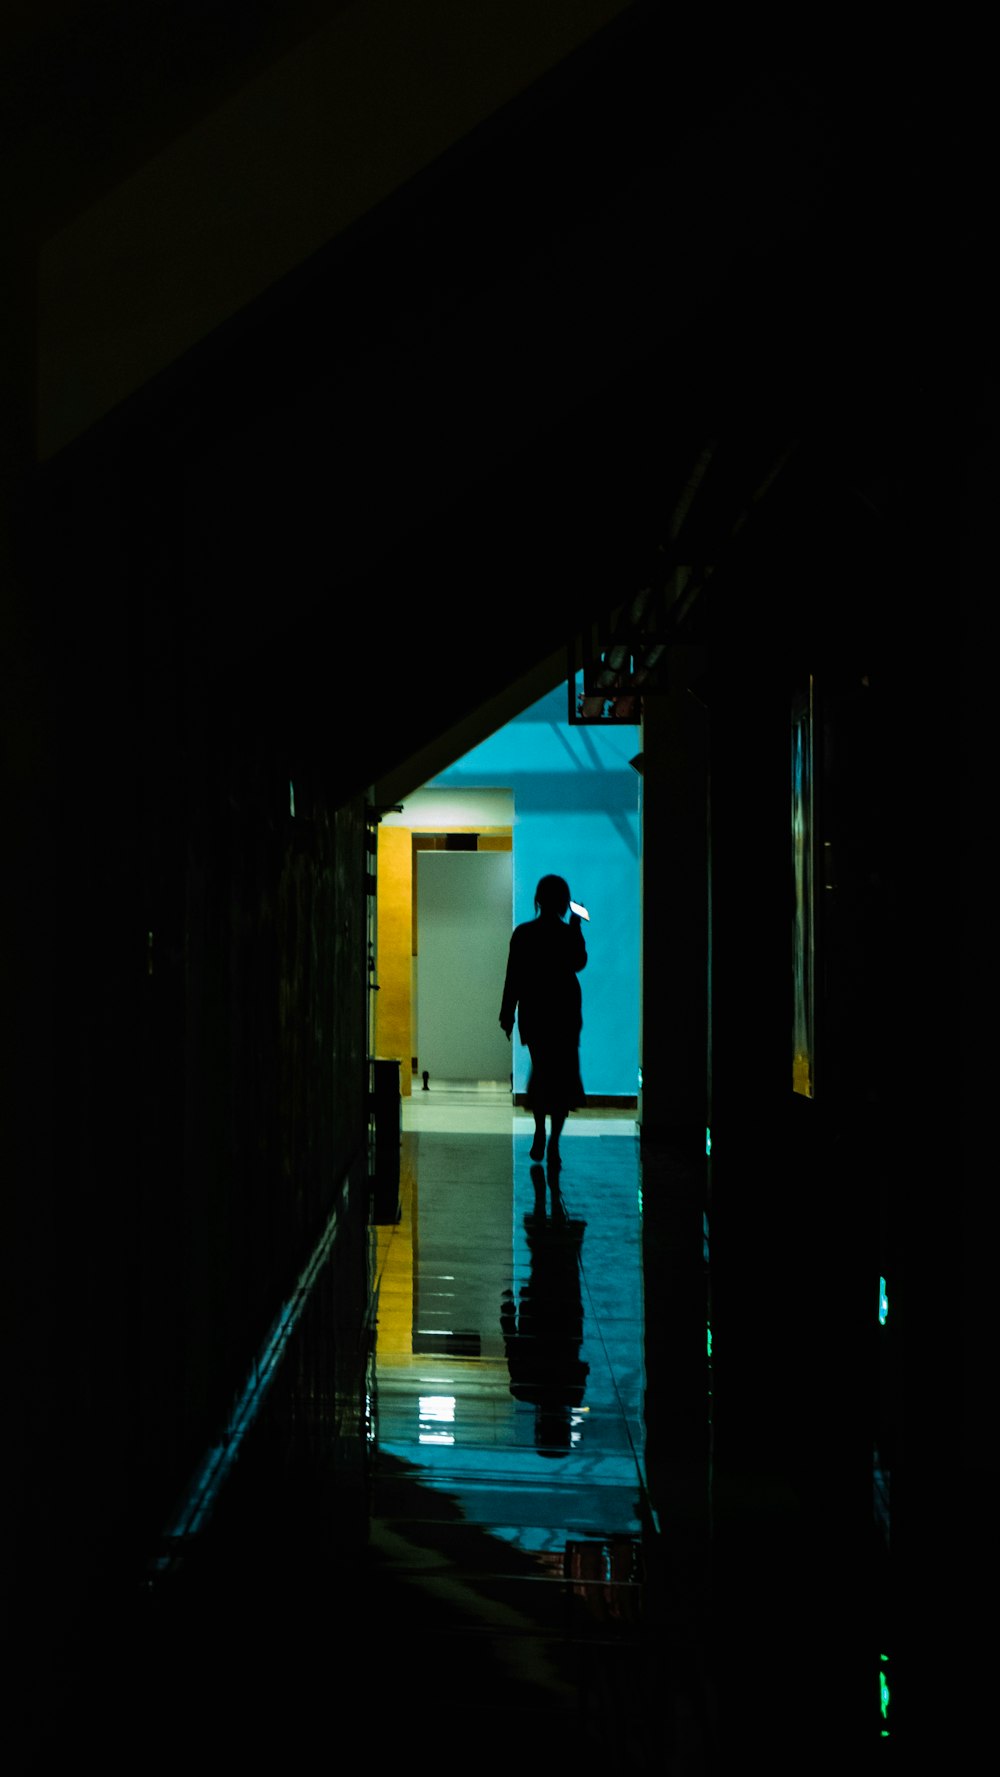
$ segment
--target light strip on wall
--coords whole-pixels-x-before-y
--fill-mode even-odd
[[[189,1484],[181,1505],[162,1536],[168,1550],[155,1558],[151,1565],[154,1572],[162,1572],[173,1566],[179,1551],[169,1545],[182,1545],[206,1529],[222,1488],[236,1460],[241,1445],[258,1416],[320,1272],[329,1258],[340,1223],[340,1211],[347,1195],[349,1181],[345,1180],[338,1204],[333,1208],[322,1234],[292,1292],[279,1313],[252,1366],[219,1439],[208,1450]]]

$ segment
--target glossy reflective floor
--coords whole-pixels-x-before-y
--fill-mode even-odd
[[[379,1225],[371,1570],[396,1640],[390,1705],[487,1769],[553,1772],[564,1761],[583,1771],[702,1777],[760,1763],[771,1773],[887,1769],[875,1711],[878,1649],[857,1626],[877,1612],[878,1573],[850,1537],[827,1545],[771,1473],[714,1468],[710,1244],[705,1161],[641,1145],[632,1114],[591,1111],[568,1119],[558,1170],[531,1160],[533,1124],[502,1089],[442,1087],[404,1099],[398,1216]],[[851,1595],[850,1615],[841,1622],[838,1589]]]
[[[650,1154],[629,1113],[588,1111],[568,1120],[558,1170],[530,1159],[533,1126],[501,1087],[438,1086],[403,1100],[401,1165],[389,1196],[377,1186],[368,1243],[375,1320],[346,1367],[358,1378],[346,1400],[329,1381],[329,1325],[317,1286],[317,1318],[293,1347],[206,1532],[188,1540],[171,1581],[150,1586],[127,1574],[71,1637],[64,1671],[41,1673],[33,1745],[17,1769],[62,1777],[85,1749],[107,1777],[259,1767],[461,1763],[477,1771],[647,1773],[700,1777],[763,1761],[772,1775],[818,1769],[839,1734],[838,1769],[874,1769],[861,1754],[885,1745],[844,1702],[875,1691],[878,1643],[865,1648],[857,1685],[853,1645],[829,1606],[843,1557],[822,1547],[765,1477],[713,1473],[713,1369],[708,1332],[711,1270],[703,1159]],[[872,1568],[855,1561],[848,1590],[863,1619],[872,1616]]]
[[[448,1731],[504,1738],[542,1764],[588,1748],[602,1769],[662,1769],[649,1738],[647,1551],[652,1521],[645,1452],[641,1183],[635,1117],[596,1111],[571,1117],[562,1138],[561,1165],[531,1163],[532,1123],[500,1089],[437,1088],[404,1100],[399,1221],[380,1228],[373,1548],[378,1564],[410,1595],[404,1688],[427,1702],[440,1690]]]

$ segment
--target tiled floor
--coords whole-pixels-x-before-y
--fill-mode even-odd
[[[645,1454],[641,1178],[635,1117],[621,1112],[578,1113],[566,1123],[559,1172],[530,1163],[533,1124],[502,1089],[438,1087],[404,1100],[399,1220],[379,1229],[376,1461],[372,1545],[378,1568],[410,1598],[404,1690],[428,1701],[446,1685],[448,1728],[513,1738],[541,1768],[561,1753],[592,1758],[594,1770],[664,1770],[663,1708],[651,1709],[654,1612],[649,1583],[650,1540],[658,1535]]]
[[[86,1624],[38,1724],[36,1752],[19,1770],[61,1777],[85,1748],[107,1777],[163,1777],[240,1768],[442,1762],[530,1777],[569,1761],[581,1773],[705,1777],[762,1761],[771,1775],[818,1769],[845,1709],[836,1667],[843,1641],[829,1610],[831,1567],[754,1475],[713,1473],[713,1359],[707,1328],[710,1272],[704,1158],[652,1153],[628,1113],[592,1111],[569,1118],[558,1176],[529,1159],[533,1125],[502,1086],[444,1087],[403,1099],[400,1176],[390,1204],[376,1183],[376,1219],[368,1234],[376,1286],[374,1336],[353,1359],[346,1446],[357,1465],[346,1491],[329,1428],[347,1423],[315,1352],[330,1345],[322,1318],[285,1360],[271,1402],[206,1534],[193,1539],[172,1582],[146,1593],[129,1585]],[[861,1736],[850,1726],[839,1767],[860,1771]],[[858,1564],[860,1608],[868,1612],[868,1571]]]
[[[533,1126],[502,1087],[448,1090],[404,1098],[398,1213],[371,1229],[378,1306],[373,1351],[366,1357],[370,1419],[367,1539],[362,1509],[345,1526],[342,1485],[329,1467],[330,1423],[343,1409],[317,1391],[307,1348],[295,1349],[208,1523],[147,1592],[129,1583],[96,1603],[59,1675],[39,1675],[45,1714],[18,1770],[49,1777],[70,1768],[80,1748],[110,1777],[276,1766],[461,1759],[483,1773],[514,1766],[527,1777],[568,1756],[584,1771],[663,1771],[663,1698],[650,1585],[650,1550],[657,1537],[646,1472],[639,1144],[633,1118],[621,1113],[574,1114],[565,1129],[559,1177],[529,1160]],[[335,1535],[325,1551],[314,1527],[334,1519]]]
[[[477,1768],[548,1772],[563,1759],[585,1772],[705,1777],[761,1762],[773,1777],[804,1770],[886,1771],[885,1746],[862,1692],[878,1678],[853,1621],[838,1618],[838,1557],[812,1540],[826,1520],[808,1517],[810,1488],[790,1504],[768,1470],[745,1472],[730,1454],[715,1471],[709,1227],[705,1159],[655,1150],[627,1113],[592,1111],[568,1119],[557,1176],[530,1160],[533,1123],[501,1087],[436,1087],[405,1099],[398,1213],[378,1226],[372,1521],[368,1574],[380,1621],[391,1632],[393,1721],[423,1721],[436,1741],[475,1752]],[[875,1572],[845,1536],[843,1552],[857,1583],[856,1612],[872,1614]]]

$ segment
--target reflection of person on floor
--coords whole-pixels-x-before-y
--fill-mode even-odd
[[[536,917],[516,927],[511,938],[499,1022],[510,1039],[516,1018],[521,1042],[528,1047],[532,1062],[526,1100],[534,1115],[535,1133],[531,1151],[531,1160],[540,1160],[545,1153],[545,1116],[550,1120],[548,1159],[550,1166],[559,1165],[559,1138],[568,1112],[581,1106],[584,1097],[579,1064],[579,1046],[582,1023],[582,998],[578,975],[588,963],[579,913],[571,910],[569,887],[563,878],[549,874],[539,881],[535,896]]]
[[[521,1288],[517,1304],[510,1290],[504,1292],[500,1317],[513,1397],[535,1404],[535,1446],[541,1455],[564,1456],[571,1448],[573,1412],[582,1405],[589,1366],[580,1356],[583,1328],[580,1263],[585,1221],[567,1217],[556,1176],[550,1172],[551,1214],[546,1214],[545,1173],[538,1163],[531,1168],[535,1192],[535,1210],[525,1217],[531,1267],[528,1282]]]

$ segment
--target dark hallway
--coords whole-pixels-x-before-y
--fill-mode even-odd
[[[12,1770],[47,1777],[84,1758],[113,1773],[309,1757],[446,1756],[540,1771],[567,1757],[593,1771],[892,1770],[935,1742],[946,1770],[981,1740],[993,1641],[965,1636],[994,1570],[994,1214],[979,1085],[989,1044],[989,645],[995,493],[994,277],[985,226],[993,110],[976,37],[877,44],[870,29],[736,30],[644,0],[426,0],[175,0],[44,0],[4,13],[0,694],[4,777],[2,1149],[5,1342],[5,1673]],[[404,1093],[401,1132],[376,1097],[378,834],[385,813],[536,700],[566,687],[566,723],[637,723],[641,788],[641,1081],[634,1110],[587,1104],[568,1142],[559,1204],[535,1186],[517,1104],[452,1106],[458,1126],[434,1127]]]
[[[371,1297],[359,1392],[328,1394],[340,1280],[327,1262],[219,1491],[197,1476],[185,1519],[151,1551],[145,1574],[111,1589],[45,1677],[28,1771],[62,1771],[85,1743],[108,1773],[215,1770],[219,1763],[320,1762],[363,1740],[383,1759],[414,1759],[442,1737],[487,1770],[549,1771],[567,1758],[596,1771],[697,1773],[730,1770],[750,1739],[774,1770],[792,1770],[825,1702],[827,1747],[859,1770],[885,1768],[878,1686],[881,1640],[891,1621],[870,1608],[888,1579],[881,1539],[837,1551],[838,1575],[803,1511],[775,1474],[717,1482],[713,1472],[710,1227],[703,1162],[642,1148],[633,1115],[590,1109],[570,1119],[559,1173],[530,1163],[531,1120],[496,1089],[443,1086],[404,1105],[400,1165],[370,1245]],[[796,1640],[810,1648],[796,1688],[781,1683]]]
[[[307,1325],[293,1334],[282,1380],[246,1442],[224,1500],[209,1504],[187,1538],[163,1545],[145,1580],[99,1623],[51,1690],[35,1769],[60,1770],[83,1742],[108,1772],[214,1769],[220,1760],[321,1760],[356,1733],[386,1758],[412,1758],[441,1735],[488,1771],[509,1763],[540,1773],[566,1757],[606,1771],[713,1770],[721,1754],[718,1649],[710,1632],[711,1367],[707,1348],[708,1250],[703,1168],[643,1165],[633,1114],[591,1110],[571,1119],[561,1173],[529,1162],[530,1119],[494,1088],[442,1088],[405,1106],[397,1214],[374,1229],[371,1344],[365,1368],[368,1462],[354,1538],[345,1519],[344,1448],[335,1480],[328,1444],[331,1423],[347,1427],[357,1403],[317,1404]],[[646,1191],[668,1189],[655,1268],[671,1293],[664,1311],[678,1374],[656,1403],[658,1432],[647,1448],[644,1285]]]

